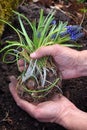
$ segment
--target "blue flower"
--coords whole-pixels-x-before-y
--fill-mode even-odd
[[[84,34],[82,31],[82,27],[78,25],[69,25],[71,26],[66,26],[66,28],[67,30],[59,35],[63,36],[62,37],[66,35],[69,35],[71,40],[77,40],[85,35]]]
[[[37,35],[38,39],[39,38],[41,37],[41,33],[40,31]]]
[[[72,32],[76,32],[77,31],[78,32],[82,30],[82,27],[77,25],[69,25],[71,26],[66,26],[67,30],[68,31],[66,32],[71,34]]]
[[[53,34],[51,37],[51,39],[55,39],[56,38],[56,34]]]
[[[76,40],[84,36],[84,33],[80,33],[73,35],[72,33],[71,37],[71,40]]]
[[[50,23],[54,25],[56,24],[56,20],[54,20]]]

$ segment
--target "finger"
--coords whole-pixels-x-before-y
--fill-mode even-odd
[[[25,68],[25,66],[20,66],[19,69],[20,72],[26,71],[28,67],[28,66],[27,64]]]
[[[15,77],[11,77],[11,83],[9,85],[9,89],[14,99],[18,106],[29,114],[33,117],[35,116],[35,112],[36,106],[24,100],[19,97],[16,91],[16,87],[17,83],[16,81],[17,81]]]
[[[17,61],[18,69],[21,73],[24,69],[24,60],[21,59]]]
[[[56,50],[58,50],[59,46],[60,45],[55,44],[57,45],[48,46],[44,47],[46,46],[40,48],[35,52],[31,54],[30,53],[30,57],[35,59],[40,58],[46,56],[54,56],[56,54]]]
[[[10,76],[9,78],[11,82],[10,85],[10,86],[14,86],[12,85],[16,86],[17,82],[17,79],[13,76]]]
[[[19,67],[19,71],[22,72],[25,68],[26,67],[23,66]]]
[[[19,59],[17,63],[18,65],[19,66],[24,66],[24,60],[20,59],[20,61]]]
[[[18,63],[18,68],[20,72],[24,71],[27,67],[28,69],[28,65],[27,63],[25,68],[25,64],[24,60],[20,59],[19,61],[18,59],[17,65]]]

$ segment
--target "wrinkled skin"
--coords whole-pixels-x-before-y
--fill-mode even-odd
[[[44,56],[52,56],[54,60],[54,63],[55,61],[57,67],[60,72],[61,72],[62,76],[63,79],[67,79],[79,77],[79,76],[76,69],[77,69],[78,63],[80,61],[76,60],[79,59],[79,51],[77,51],[73,49],[71,49],[67,47],[60,46],[56,44],[56,45],[49,46],[45,47],[42,47],[39,49],[34,53],[30,55],[31,57],[31,58],[35,59],[40,58]],[[21,60],[20,59],[18,64],[20,65],[19,68],[21,72],[24,68],[24,62]]]
[[[74,130],[78,130],[82,129],[86,130],[87,127],[86,122],[87,118],[87,114],[81,111],[72,103],[65,97],[62,95],[55,95],[51,101],[48,101],[37,104],[33,104],[26,101],[22,99],[17,95],[16,88],[17,81],[15,77],[13,75],[11,78],[10,76],[11,83],[9,84],[9,88],[12,95],[18,106],[28,113],[30,115],[40,121],[45,122],[54,122],[59,124],[63,126],[68,129]],[[30,55],[31,57],[31,58],[35,59],[40,58],[44,56],[49,56],[49,55],[53,57],[54,61],[56,64],[58,68],[61,72],[63,79],[67,79],[79,77],[80,75],[78,69],[78,65],[81,63],[79,62],[80,56],[80,52],[77,51],[69,48],[58,45],[52,45],[54,46],[42,47],[35,52]],[[21,60],[20,59],[18,63],[19,67],[19,70],[22,71],[23,71],[24,67],[24,62]],[[81,127],[80,125],[81,123]],[[77,120],[78,119],[80,120]],[[83,123],[84,122],[86,123]]]
[[[32,104],[24,100],[20,99],[16,92],[16,87],[15,87],[17,83],[17,81],[15,77],[13,76],[10,77],[11,83],[9,85],[10,91],[16,102],[18,106],[22,108],[24,110],[30,115],[40,121],[45,122],[56,122],[58,121],[60,125],[61,123],[62,117],[66,116],[67,115],[67,111],[70,109],[76,109],[76,108],[68,99],[61,95],[57,95],[50,101],[43,102],[38,104]]]

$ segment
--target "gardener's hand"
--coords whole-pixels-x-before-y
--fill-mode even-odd
[[[11,83],[9,85],[10,91],[14,99],[19,107],[20,107],[30,115],[40,121],[45,122],[53,122],[63,125],[66,125],[64,124],[63,124],[63,120],[68,119],[66,118],[68,113],[68,112],[73,110],[77,109],[70,101],[63,96],[62,95],[58,95],[54,97],[51,101],[47,101],[36,105],[30,103],[20,98],[19,97],[17,94],[16,89],[17,81],[15,77],[13,75],[11,78],[10,76]]]
[[[57,45],[48,46],[46,47],[42,47],[35,52],[30,55],[32,57],[30,58],[36,59],[40,58],[44,56],[52,56],[58,68],[62,75],[63,79],[75,78],[80,76],[80,74],[78,70],[79,68],[78,66],[80,58],[80,52],[73,49],[70,49],[70,48],[59,45],[55,44]],[[24,68],[24,62],[22,60],[18,60],[20,61],[18,62],[20,71],[22,71]]]
[[[18,106],[28,113],[30,115],[38,120],[42,122],[52,122],[57,123],[61,125],[67,129],[72,130],[87,130],[87,113],[81,111],[77,108],[76,107],[73,103],[71,103],[68,99],[61,95],[56,95],[51,101],[47,101],[39,104],[32,104],[18,97],[20,96],[17,95],[16,88],[17,82],[16,78],[12,76],[11,78],[10,76],[11,83],[9,84],[9,88],[12,95]]]

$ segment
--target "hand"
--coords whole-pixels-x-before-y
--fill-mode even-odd
[[[72,112],[73,111],[77,110],[77,109],[68,99],[61,95],[59,95],[61,96],[57,95],[50,101],[43,102],[39,104],[35,105],[36,104],[32,104],[20,98],[17,94],[16,89],[17,81],[15,77],[13,75],[11,78],[10,76],[11,83],[9,84],[9,88],[12,95],[18,106],[20,107],[30,115],[40,121],[45,122],[52,122],[57,123],[65,127],[67,127],[67,124],[65,122],[67,121],[68,113]]]
[[[78,71],[76,70],[78,70],[78,66],[80,58],[80,56],[79,58],[80,52],[70,48],[66,47],[56,44],[57,45],[48,46],[46,47],[42,47],[35,52],[30,55],[32,57],[30,58],[36,59],[40,58],[44,56],[49,56],[49,55],[53,57],[54,61],[56,64],[58,69],[61,73],[62,74],[62,78],[65,79],[75,78],[80,76]],[[22,71],[24,68],[24,62],[22,60],[18,60],[20,61],[18,62],[20,71]]]
[[[51,101],[47,101],[36,105],[28,102],[20,98],[17,94],[15,86],[16,86],[17,82],[17,80],[13,76],[10,78],[11,82],[9,85],[9,88],[12,95],[18,106],[28,113],[30,115],[40,121],[45,122],[52,122],[57,123],[63,126],[68,129],[72,130],[74,129],[79,130],[83,129],[86,130],[87,128],[87,115],[86,113],[81,111],[77,108],[76,108],[74,104],[69,101],[68,99],[61,95],[55,95]],[[61,72],[64,79],[66,79],[78,77],[80,76],[77,70],[78,70],[78,64],[81,69],[82,63],[84,68],[85,65],[85,69],[86,70],[87,70],[85,59],[87,59],[87,51],[83,51],[81,54],[77,51],[69,48],[58,45],[52,45],[54,46],[43,47],[39,49],[34,53],[30,55],[31,57],[32,58],[37,59],[35,58],[40,58],[44,56],[48,56],[50,55],[53,57],[56,64],[58,68]],[[21,59],[18,64],[19,64],[19,68],[21,72],[24,68],[24,63]],[[80,71],[87,72],[87,71],[82,71],[85,70],[83,69]],[[87,74],[83,74],[83,75],[87,75]]]

